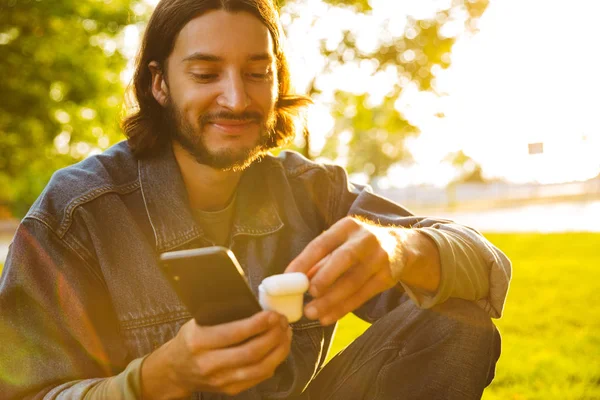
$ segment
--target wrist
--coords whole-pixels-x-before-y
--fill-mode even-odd
[[[144,400],[173,399],[179,399],[188,397],[193,393],[184,389],[177,379],[178,377],[170,361],[169,352],[169,347],[172,341],[169,341],[147,356],[142,363],[141,368],[141,379],[142,397]]]
[[[402,228],[389,228],[388,231],[389,235],[394,239],[393,243],[394,243],[393,251],[390,255],[390,267],[392,278],[397,282],[403,281],[407,274],[408,264],[413,264],[415,256],[413,249],[408,246],[409,242],[408,237],[410,234],[408,229]]]
[[[389,233],[396,238],[396,247],[393,259],[390,262],[390,266],[392,277],[398,282],[433,293],[438,289],[440,278],[440,261],[439,252],[436,245],[428,236],[417,229],[396,228],[392,228]]]

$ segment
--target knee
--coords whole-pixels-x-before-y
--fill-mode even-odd
[[[456,299],[451,299],[443,304],[427,309],[405,306],[392,312],[390,316],[390,325],[395,324],[393,338],[396,352],[391,357],[377,380],[376,391],[390,394],[375,397],[379,398],[458,399],[469,399],[480,398],[485,387],[490,383],[494,373],[496,361],[499,355],[499,336],[489,316],[474,303]],[[398,390],[403,390],[403,396],[398,396]]]
[[[442,342],[446,342],[449,346],[449,351],[460,351],[464,352],[468,351],[475,354],[488,355],[493,349],[493,344],[496,338],[497,331],[488,314],[474,303],[472,302],[460,299],[449,299],[448,301],[436,306],[429,310],[430,330],[437,333],[438,338],[443,338]]]
[[[433,358],[444,361],[446,371],[459,370],[471,378],[486,385],[490,383],[494,376],[496,362],[500,354],[500,337],[488,314],[474,303],[460,299],[449,299],[449,300],[428,310],[422,310],[420,314],[421,323],[419,327],[405,344],[402,352],[405,357],[418,352],[434,353]]]
[[[441,328],[445,328],[451,330],[454,335],[467,335],[472,338],[475,335],[481,335],[484,339],[492,335],[495,329],[490,317],[485,311],[473,302],[460,299],[451,298],[445,302],[434,307],[430,310],[433,315],[433,322]]]
[[[473,378],[487,386],[492,380],[495,374],[495,367],[500,354],[500,336],[489,315],[473,302],[460,299],[449,299],[448,301],[435,307],[431,310],[435,315],[432,322],[434,330],[439,329],[444,337],[440,344],[439,350],[452,360]]]
[[[404,322],[414,334],[410,335],[411,340],[419,341],[421,346],[427,346],[439,342],[455,341],[473,344],[480,342],[488,342],[493,339],[495,328],[490,318],[485,311],[472,302],[460,299],[451,299],[430,309],[420,309],[415,306],[410,314],[404,314]]]
[[[441,344],[450,342],[461,343],[469,347],[478,346],[484,347],[496,338],[497,332],[488,314],[474,303],[466,300],[452,298],[430,309],[421,309],[411,302],[407,301],[380,320],[374,326],[380,325],[382,339],[384,338],[395,343],[401,343],[405,352],[419,351],[437,343]]]

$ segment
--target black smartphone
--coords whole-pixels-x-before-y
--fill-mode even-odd
[[[243,270],[234,255],[228,248],[218,246],[177,251],[163,253],[160,257],[163,273],[169,281],[198,324],[205,326],[220,324],[249,317],[262,310],[256,297],[249,286]]]

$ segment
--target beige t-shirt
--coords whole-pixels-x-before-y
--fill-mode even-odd
[[[217,211],[207,211],[196,209],[193,210],[193,214],[198,224],[203,230],[206,237],[216,245],[228,247],[229,238],[235,209],[235,201],[236,197],[234,194],[234,197],[226,207]]]

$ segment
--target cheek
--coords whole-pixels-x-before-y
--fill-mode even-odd
[[[266,85],[263,87],[257,88],[254,93],[254,98],[256,102],[265,113],[273,110],[276,100],[278,91],[276,87],[272,87],[271,85]]]
[[[212,102],[213,96],[209,87],[205,86],[201,87],[198,85],[190,85],[182,91],[182,102],[189,108],[205,108],[209,107]]]
[[[209,92],[205,89],[201,90],[190,85],[188,89],[181,92],[178,103],[179,109],[188,121],[194,125],[198,125],[198,118],[209,110],[213,102]]]

